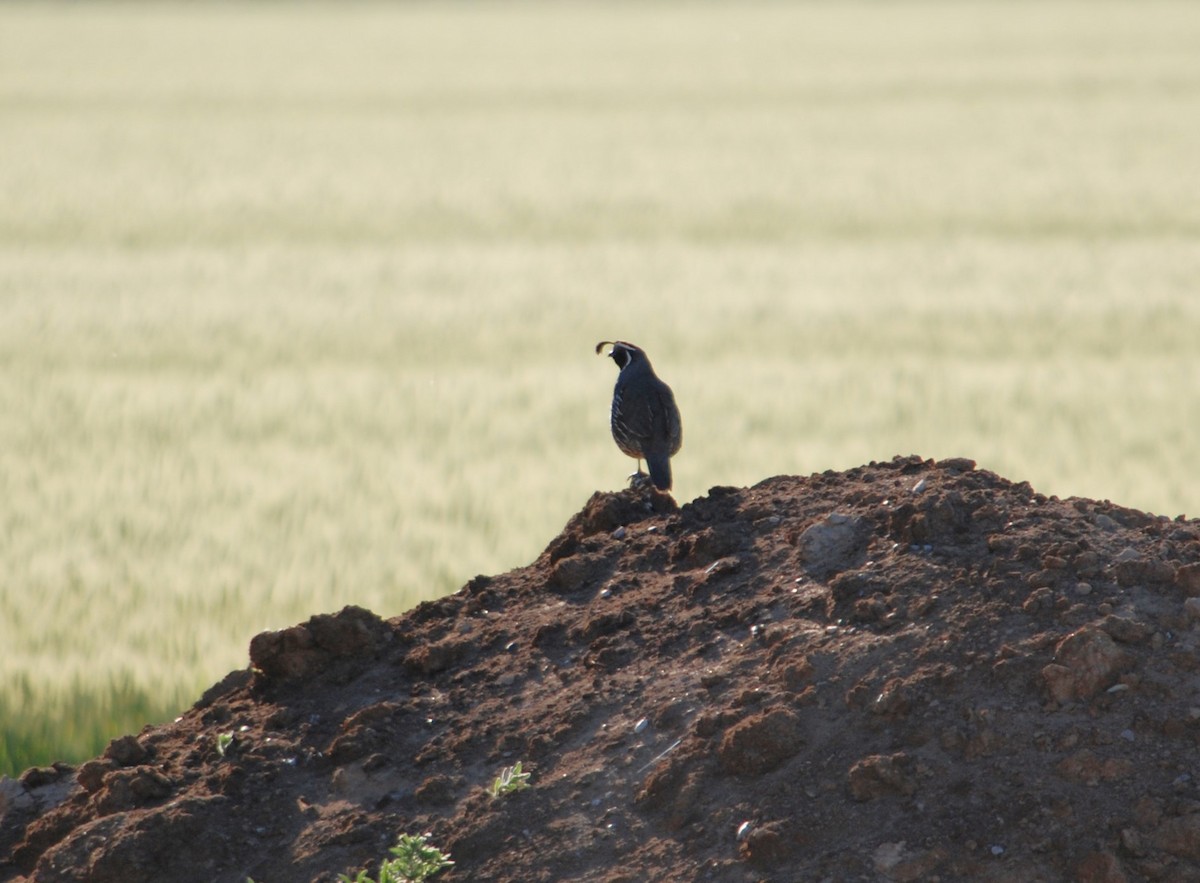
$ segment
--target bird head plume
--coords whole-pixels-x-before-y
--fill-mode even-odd
[[[613,347],[606,355],[612,358],[618,367],[623,370],[629,364],[637,359],[645,360],[645,354],[640,348],[633,344],[619,340],[617,341],[600,341],[595,348],[596,354],[600,354],[603,347],[607,345]]]

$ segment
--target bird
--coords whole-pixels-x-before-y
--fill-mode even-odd
[[[669,491],[673,485],[670,458],[679,451],[682,441],[681,417],[671,388],[656,375],[649,359],[641,348],[627,341],[599,341],[594,350],[599,355],[604,346],[612,346],[607,355],[613,359],[620,371],[613,392],[610,421],[613,438],[622,452],[638,461],[638,471],[629,477],[636,488],[644,482],[647,476],[641,470],[641,460],[645,460],[649,470],[649,479],[659,491]]]

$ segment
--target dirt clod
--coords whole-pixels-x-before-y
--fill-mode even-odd
[[[1120,881],[1200,879],[1200,781],[1193,762],[1200,740],[1200,523],[1165,519],[1096,500],[1048,498],[960,459],[940,463],[907,456],[838,473],[768,479],[749,489],[719,487],[681,507],[653,490],[594,495],[534,562],[504,575],[474,578],[458,592],[388,620],[354,607],[252,639],[248,667],[216,683],[180,720],[116,740],[94,761],[39,768],[0,783],[0,881],[30,883],[219,883],[323,881],[377,866],[400,833],[426,833],[457,862],[438,880],[555,881],[1037,880]],[[493,797],[488,786],[518,760],[531,777],[525,791]]]

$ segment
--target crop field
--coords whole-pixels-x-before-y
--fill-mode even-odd
[[[355,603],[390,617],[468,580],[530,562],[595,490],[617,490],[634,465],[613,446],[606,424],[615,366],[591,353],[596,340],[622,338],[644,345],[683,412],[684,446],[675,463],[677,500],[783,473],[806,474],[904,455],[963,456],[1048,494],[1102,498],[1171,516],[1200,513],[1200,5],[1183,0],[854,3],[502,3],[308,4],[4,3],[0,16],[0,772],[94,754],[110,738],[175,715],[228,670],[245,666],[251,636]]]

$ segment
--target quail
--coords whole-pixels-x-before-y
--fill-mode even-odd
[[[672,486],[670,458],[680,449],[682,440],[681,418],[670,387],[657,377],[645,352],[635,345],[622,341],[600,341],[595,348],[597,355],[605,345],[612,346],[607,355],[613,359],[619,370],[611,405],[611,429],[614,440],[622,452],[638,461],[638,471],[631,476],[635,487],[646,479],[641,470],[641,460],[646,460],[651,481],[658,490],[669,491]]]

